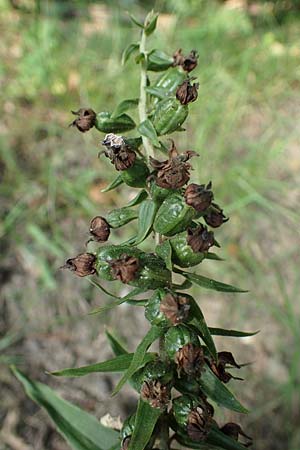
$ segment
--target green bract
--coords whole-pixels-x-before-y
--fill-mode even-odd
[[[99,112],[96,117],[95,127],[100,131],[106,133],[120,133],[128,131],[134,129],[136,125],[132,118],[126,114],[123,114],[115,118],[111,118],[111,114],[108,112]]]
[[[185,80],[186,76],[184,72],[176,68],[170,68],[170,69],[160,76],[154,85],[154,87],[160,89],[160,90],[163,94],[163,95],[167,97],[173,94],[175,94],[175,92],[178,86],[179,85]]]
[[[190,267],[197,265],[202,262],[205,257],[205,253],[198,252],[194,252],[191,247],[187,243],[187,232],[183,232],[178,234],[170,240],[170,242],[172,249],[172,259],[173,263],[183,268]]]
[[[170,195],[164,200],[159,209],[156,216],[153,227],[155,231],[163,235],[168,236],[172,236],[184,230],[189,226],[196,215],[195,209],[191,207],[186,204],[184,199],[180,193],[177,192]]]
[[[142,160],[136,159],[132,167],[121,172],[121,175],[123,182],[132,187],[143,187],[146,185],[146,181],[149,174],[149,170],[147,166]]]
[[[164,135],[169,134],[179,129],[186,119],[188,115],[188,105],[181,105],[175,98],[169,97],[158,102],[152,120],[157,133],[160,136]]]
[[[185,325],[179,325],[175,327],[169,328],[165,335],[165,343],[166,351],[168,355],[173,360],[175,355],[178,350],[180,350],[184,346],[188,344],[193,344],[197,346],[200,346],[199,339],[197,333],[187,326]]]

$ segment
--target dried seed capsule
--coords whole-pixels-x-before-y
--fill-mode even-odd
[[[192,439],[196,441],[201,441],[205,440],[211,428],[213,420],[212,419],[214,412],[212,405],[209,404],[204,397],[198,397],[183,395],[173,400],[172,405],[172,412],[180,431],[187,434]]]
[[[184,195],[187,205],[191,206],[198,212],[203,212],[207,210],[211,204],[213,197],[213,193],[211,190],[212,185],[210,181],[206,186],[204,184],[200,185],[193,183],[189,184],[186,189]]]
[[[149,320],[152,325],[158,325],[164,327],[169,327],[173,325],[176,325],[182,322],[188,321],[190,306],[188,297],[183,294],[178,294],[166,289],[159,289],[154,292],[151,298],[150,298],[145,310],[145,317]]]
[[[188,245],[187,240],[188,235],[186,231],[181,233],[176,235],[169,241],[171,245],[172,249],[172,261],[177,265],[184,268],[188,267],[192,267],[202,262],[206,255],[206,253],[202,252],[194,252],[190,245]]]
[[[169,189],[178,189],[180,188],[189,181],[190,175],[191,165],[187,162],[191,157],[196,156],[200,156],[195,152],[191,151],[187,151],[181,154],[179,154],[175,145],[173,140],[172,145],[169,151],[169,159],[164,161],[160,161],[150,157],[150,165],[154,168],[155,172],[155,181],[158,186],[162,188]]]
[[[185,230],[192,222],[196,215],[195,209],[191,207],[186,204],[183,197],[179,193],[175,193],[170,195],[164,200],[159,209],[156,216],[153,226],[154,230],[159,233],[166,236],[172,236]]]
[[[76,274],[78,276],[82,277],[94,274],[96,273],[96,257],[94,254],[88,253],[83,253],[78,255],[74,258],[71,258],[67,260],[65,265],[60,268],[66,269],[64,268],[66,268],[70,270]]]
[[[133,166],[136,159],[136,154],[124,139],[122,136],[117,135],[113,133],[110,133],[105,136],[105,139],[101,142],[105,147],[104,155],[109,158],[111,162],[115,167],[119,171],[123,171],[128,169]]]
[[[95,127],[100,131],[106,133],[120,133],[128,131],[134,129],[136,125],[132,118],[126,114],[123,114],[115,118],[111,118],[111,114],[108,112],[101,112],[96,115],[95,122]]]
[[[174,62],[173,61],[173,66],[181,66],[184,71],[189,72],[193,70],[197,66],[198,62],[198,55],[197,51],[193,50],[192,49],[189,55],[185,57],[182,53],[182,49],[178,49],[174,54],[173,56]]]
[[[179,129],[186,119],[188,115],[188,106],[180,104],[175,98],[170,97],[157,102],[156,108],[154,112],[152,121],[158,135],[160,136],[164,135],[169,134]]]
[[[170,393],[171,391],[170,386],[162,384],[159,380],[152,380],[148,381],[144,381],[143,385],[142,385],[140,393],[141,397],[144,401],[148,401],[153,408],[158,408],[162,409],[166,408],[170,400]]]
[[[197,83],[191,84],[191,79],[186,79],[183,83],[179,85],[176,91],[176,96],[177,100],[182,104],[180,105],[186,105],[190,103],[195,101],[198,97],[198,93],[199,83]]]
[[[242,367],[238,364],[237,364],[233,356],[230,352],[223,351],[218,353],[218,357],[217,362],[208,359],[208,363],[211,369],[214,373],[222,382],[227,383],[232,379],[240,380],[244,380],[242,378],[236,377],[232,375],[226,370],[228,365],[239,369]]]
[[[91,129],[95,124],[96,118],[96,114],[92,109],[88,108],[81,108],[77,111],[72,111],[72,114],[79,116],[69,125],[72,126],[76,126],[79,131],[84,132],[85,132]]]
[[[164,262],[154,254],[150,254],[143,252],[136,247],[124,246],[117,246],[111,245],[101,247],[98,252],[96,262],[97,273],[100,277],[110,281],[118,279],[133,286],[140,287],[147,289],[155,289],[170,284],[171,280],[171,275],[170,271],[166,269]]]
[[[211,207],[209,209],[204,215],[204,219],[207,224],[208,225],[214,228],[220,227],[221,225],[229,220],[223,213],[223,211],[217,204],[213,203]]]
[[[110,226],[106,219],[100,216],[95,216],[92,220],[90,224],[90,230],[89,228],[90,233],[95,241],[98,242],[104,242],[108,240],[110,233]]]
[[[210,248],[210,247],[214,245],[215,241],[214,240],[214,236],[213,232],[207,230],[207,228],[201,224],[194,228],[187,228],[187,244],[191,247],[194,252],[207,252]]]

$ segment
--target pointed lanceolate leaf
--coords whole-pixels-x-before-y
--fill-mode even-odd
[[[105,332],[111,348],[115,356],[118,356],[123,355],[128,353],[126,349],[122,344],[109,330],[105,330]]]
[[[151,11],[146,17],[144,23],[144,30],[146,35],[148,36],[154,32],[156,28],[158,16],[158,14]]]
[[[220,430],[216,427],[214,427],[209,434],[207,438],[207,442],[217,447],[217,448],[221,448],[227,450],[245,450],[245,446],[225,434]]]
[[[208,327],[207,326],[204,316],[199,306],[196,301],[193,298],[191,301],[191,309],[190,311],[193,318],[192,323],[198,330],[200,333],[202,338],[211,354],[216,361],[217,357],[217,351],[212,337]]]
[[[107,187],[101,190],[102,194],[103,193],[107,192],[116,188],[123,183],[122,175],[120,173]]]
[[[139,27],[143,29],[144,27],[144,25],[137,19],[131,14],[129,14],[129,16],[133,23]]]
[[[205,259],[213,260],[218,261],[223,261],[225,260],[216,254],[212,252],[209,252],[205,254]]]
[[[156,131],[152,123],[149,119],[147,119],[141,123],[140,124],[137,129],[139,133],[143,136],[147,137],[156,147],[160,147],[160,143],[159,143]]]
[[[26,392],[29,397],[38,404],[45,409],[54,422],[58,430],[70,445],[73,450],[109,450],[119,442],[119,434],[113,430],[103,426],[96,418],[72,404],[59,397],[54,391],[47,386],[41,383],[32,381],[16,368],[12,368],[13,373],[23,385]]]
[[[253,336],[259,333],[259,330],[258,330],[254,332],[246,332],[235,330],[229,330],[220,328],[216,328],[210,327],[209,329],[211,334],[214,335],[218,336],[237,337],[246,337]]]
[[[134,108],[138,106],[139,100],[140,99],[136,98],[134,99],[127,99],[122,101],[115,109],[111,115],[111,118],[115,118],[121,115],[128,110]]]
[[[134,430],[130,440],[128,450],[141,450],[145,449],[146,445],[150,439],[157,421],[161,414],[161,412],[158,408],[154,408],[140,398],[139,401],[135,419]]]
[[[106,220],[111,227],[114,228],[118,228],[123,226],[130,222],[138,217],[138,215],[137,211],[133,210],[129,207],[124,207],[122,208],[117,208],[109,212],[106,217]]]
[[[123,52],[122,57],[122,65],[124,65],[128,60],[131,56],[139,50],[139,44],[134,43],[132,44],[131,44],[127,47],[126,48]]]
[[[76,368],[69,368],[58,371],[51,372],[51,375],[57,376],[70,377],[79,377],[87,375],[91,373],[121,372],[123,372],[129,368],[131,364],[134,355],[132,352],[127,354],[122,354],[112,359],[94,364],[89,365]],[[144,358],[141,363],[141,366],[152,360],[156,355],[153,353],[147,353],[149,354],[144,354]]]
[[[146,190],[145,189],[141,189],[138,193],[126,206],[127,207],[131,207],[135,206],[139,204],[148,197],[148,194]]]
[[[155,251],[157,255],[161,258],[162,258],[166,265],[167,269],[170,269],[168,270],[172,271],[172,248],[169,240],[166,240],[160,244],[156,246]]]
[[[232,286],[203,276],[193,273],[184,272],[183,274],[187,279],[204,288],[209,289],[210,289],[221,292],[234,293],[244,293],[248,292],[247,290],[243,290],[243,289]]]
[[[130,366],[123,376],[114,390],[113,395],[117,394],[123,386],[141,366],[143,362],[146,353],[151,344],[164,333],[163,329],[155,326],[153,326],[144,337],[138,346],[135,353]]]
[[[235,397],[232,393],[214,374],[206,364],[204,369],[198,381],[204,393],[219,405],[231,410],[242,413],[248,413],[248,411]]]
[[[151,232],[157,209],[157,205],[154,201],[150,200],[146,200],[141,203],[139,210],[138,227],[138,234],[135,240],[135,245],[139,244],[144,241]]]

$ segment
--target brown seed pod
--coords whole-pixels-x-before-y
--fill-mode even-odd
[[[192,49],[188,56],[184,56],[182,53],[182,49],[178,49],[174,54],[173,56],[174,62],[173,61],[173,66],[181,66],[184,71],[189,72],[196,68],[196,67],[198,63],[198,55],[197,51],[193,50]]]
[[[185,201],[188,205],[193,207],[197,212],[202,212],[206,210],[210,205],[213,199],[213,193],[211,190],[212,183],[210,182],[205,186],[204,184],[200,185],[193,183],[189,184],[186,189],[184,195]]]
[[[77,111],[72,111],[72,114],[79,116],[69,125],[72,126],[76,126],[79,131],[81,132],[85,132],[91,129],[95,124],[96,118],[96,114],[92,109],[88,108],[81,108]]]
[[[199,405],[189,413],[188,418],[187,429],[187,433],[190,438],[196,441],[203,441],[207,436],[210,430],[212,423],[212,416],[210,413],[208,408],[203,407]]]
[[[94,240],[97,242],[104,242],[108,240],[110,233],[110,227],[106,219],[100,216],[95,216],[92,220],[90,224],[90,229],[89,229],[91,236],[92,234],[92,239],[90,240]]]
[[[136,153],[131,149],[129,145],[126,144],[122,136],[116,135],[112,133],[108,133],[105,137],[101,143],[105,146],[104,155],[110,159],[112,164],[115,166],[116,170],[121,171],[125,170],[133,166],[136,158]]]
[[[214,228],[220,227],[221,225],[229,220],[223,213],[223,211],[217,204],[213,203],[212,202],[212,206],[204,216],[204,219],[207,224],[208,225]]]
[[[169,386],[163,384],[158,380],[148,380],[143,383],[140,394],[143,399],[149,402],[152,407],[157,408],[163,408],[167,406],[170,400],[170,390]]]
[[[139,260],[135,257],[124,254],[118,259],[113,260],[109,262],[111,268],[112,276],[117,279],[123,283],[128,283],[136,279],[139,269]]]
[[[237,364],[232,354],[232,353],[223,351],[225,352],[219,352],[218,354],[218,358],[217,363],[213,362],[209,362],[211,369],[215,374],[222,382],[227,383],[232,379],[240,380],[244,380],[242,378],[236,377],[235,377],[229,373],[226,369],[228,365],[236,368],[240,368],[242,367],[238,364]]]
[[[65,265],[60,268],[66,269],[64,268],[66,268],[70,270],[76,274],[78,276],[82,277],[90,275],[96,273],[95,265],[96,259],[95,255],[94,255],[90,253],[82,253],[75,257],[76,258],[71,258],[67,260]]]
[[[181,349],[176,352],[175,358],[175,362],[177,365],[177,369],[179,376],[182,371],[183,372],[191,376],[196,376],[200,374],[204,364],[204,353],[202,348],[191,343],[187,343],[189,344],[184,345]]]
[[[171,323],[175,325],[184,321],[187,320],[189,314],[190,306],[188,298],[178,295],[168,293],[162,300],[160,306],[160,310]]]
[[[187,151],[182,154],[179,154],[173,140],[172,145],[169,151],[169,159],[164,161],[160,161],[150,157],[150,163],[152,167],[156,170],[155,181],[158,186],[163,188],[170,189],[177,189],[183,186],[189,181],[190,175],[191,165],[187,162],[191,157],[196,156],[200,156],[195,152],[191,151]]]
[[[194,228],[187,228],[187,244],[191,247],[194,252],[207,252],[210,248],[210,247],[214,245],[214,233],[208,230],[204,225],[200,224],[200,225]]]
[[[183,82],[183,83],[179,85],[176,91],[176,97],[179,102],[183,105],[187,105],[187,104],[195,101],[198,97],[198,93],[199,83],[195,83],[192,85],[190,81],[192,79],[188,79]]]

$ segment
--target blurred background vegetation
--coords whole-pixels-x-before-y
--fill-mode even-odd
[[[102,332],[106,326],[116,329],[132,349],[146,327],[142,314],[125,306],[101,316],[87,316],[91,309],[108,301],[85,280],[79,280],[59,269],[66,259],[83,251],[90,219],[124,202],[134,192],[121,190],[103,195],[100,191],[114,176],[111,164],[97,158],[101,135],[96,129],[84,135],[67,126],[73,119],[69,110],[90,105],[95,111],[110,110],[121,99],[138,96],[138,67],[133,62],[122,68],[119,58],[126,45],[137,39],[138,31],[131,25],[126,10],[140,18],[152,7],[161,12],[156,36],[152,40],[153,46],[172,54],[179,46],[187,52],[195,47],[201,55],[196,73],[200,82],[199,100],[192,105],[186,133],[176,133],[179,149],[196,149],[200,154],[192,177],[202,183],[213,180],[215,196],[231,219],[217,234],[226,263],[210,262],[200,273],[250,289],[250,294],[236,296],[197,290],[193,293],[201,303],[210,325],[262,331],[258,336],[236,341],[228,338],[218,341],[220,350],[232,350],[239,362],[253,362],[243,370],[244,382],[232,381],[232,388],[252,411],[248,417],[237,417],[230,413],[220,413],[220,420],[238,421],[255,440],[256,450],[300,450],[300,390],[299,377],[300,347],[299,273],[300,135],[300,1],[192,0],[120,1],[48,0],[0,0],[0,96],[1,100],[0,145],[1,240],[0,359],[1,404],[0,409],[0,450],[63,450],[68,449],[44,413],[29,401],[9,372],[8,363],[18,363],[32,377],[52,385],[68,399],[101,417],[107,412],[124,418],[132,409],[134,395],[129,388],[112,401],[109,396],[114,378],[93,375],[81,380],[52,380],[44,371],[100,361],[110,354]]]

